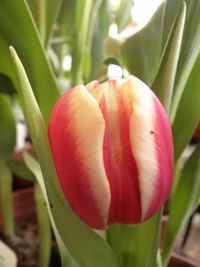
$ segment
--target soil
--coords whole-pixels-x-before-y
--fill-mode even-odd
[[[17,222],[15,227],[15,231],[16,235],[11,238],[7,237],[1,233],[0,234],[0,239],[4,242],[11,248],[15,251],[16,255],[17,255],[18,263],[17,267],[37,267],[37,263],[38,253],[39,243],[37,225],[35,222],[24,221],[22,222]],[[51,261],[49,267],[59,267],[60,263],[59,256],[56,250],[56,246],[54,241],[52,241],[52,252]]]

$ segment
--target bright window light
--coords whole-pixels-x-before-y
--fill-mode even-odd
[[[72,61],[72,59],[71,55],[68,55],[64,57],[63,61],[62,66],[65,71],[70,71],[71,69]]]
[[[118,34],[118,28],[116,24],[111,24],[109,28],[109,33],[108,33],[110,37],[116,37]]]
[[[121,0],[110,0],[110,4],[112,9],[115,10],[118,8],[121,2]]]
[[[131,75],[130,74],[126,69],[125,69],[123,69],[123,77],[126,78]]]
[[[158,7],[163,1],[164,0],[134,0],[135,5],[134,6],[132,9],[131,13],[133,21],[134,21],[140,25],[143,26],[148,22]]]
[[[116,78],[114,77],[118,78],[122,77],[123,72],[121,67],[117,65],[113,64],[111,64],[108,66],[108,70],[107,74],[109,78]]]

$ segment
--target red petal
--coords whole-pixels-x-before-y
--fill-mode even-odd
[[[111,80],[99,86],[105,87],[103,96],[100,102],[100,107],[102,110],[106,125],[104,141],[104,161],[107,177],[109,181],[111,193],[111,203],[109,213],[108,225],[117,222],[130,224],[139,222],[141,218],[141,212],[140,193],[138,179],[138,172],[136,164],[132,154],[130,142],[129,129],[129,123],[132,111],[132,99],[129,99],[128,91],[123,90],[123,84],[125,80],[115,79],[117,80]]]

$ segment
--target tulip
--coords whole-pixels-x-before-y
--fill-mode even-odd
[[[158,211],[165,202],[169,194],[172,182],[173,166],[173,144],[170,126],[164,110],[156,96],[145,84],[135,77],[132,76],[126,79],[111,79],[101,84],[96,81],[90,83],[85,86],[79,85],[65,93],[56,104],[50,117],[48,132],[52,153],[61,187],[68,202],[77,215],[89,226],[96,229],[105,229],[107,225],[116,223],[135,224],[146,221]]]

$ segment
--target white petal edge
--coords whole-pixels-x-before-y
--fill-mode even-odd
[[[126,85],[132,87],[133,99],[133,112],[131,116],[130,123],[130,136],[132,151],[134,157],[138,168],[139,176],[139,182],[141,197],[141,214],[142,212],[141,220],[145,219],[146,213],[147,213],[153,197],[155,185],[156,184],[157,168],[158,168],[155,143],[154,136],[155,114],[154,110],[152,94],[150,90],[143,82],[136,78],[137,77],[132,76],[127,80]]]
[[[88,91],[83,85],[76,87],[73,93],[73,102],[76,107],[76,100],[78,103],[78,107],[73,114],[76,114],[75,121],[73,125],[76,134],[78,151],[77,149],[77,156],[81,157],[84,169],[88,176],[90,181],[90,189],[95,199],[102,217],[106,224],[110,205],[110,189],[108,181],[106,175],[104,166],[103,155],[103,142],[105,126],[104,119],[102,113],[100,109],[97,101]]]

